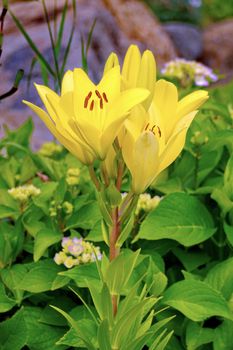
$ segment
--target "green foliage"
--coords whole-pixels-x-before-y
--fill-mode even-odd
[[[233,16],[233,5],[231,1],[226,1],[222,2],[221,0],[203,0],[203,7],[202,5],[203,17],[204,23],[209,22],[214,22],[216,21],[225,19],[230,18]]]
[[[187,0],[168,0],[170,1],[162,0],[143,0],[148,4],[160,21],[164,22],[175,21],[185,22],[192,23],[199,23],[200,19],[201,12],[199,7],[193,7],[191,3]]]
[[[99,267],[99,283],[88,279],[87,283],[97,314],[93,313],[88,306],[89,318],[81,323],[62,310],[54,306],[52,307],[59,312],[65,317],[72,328],[72,339],[69,331],[65,337],[65,344],[73,346],[73,338],[81,340],[78,344],[89,349],[99,349],[103,350],[116,349],[126,349],[141,350],[147,343],[150,350],[164,349],[173,332],[167,334],[166,330],[159,334],[158,331],[169,322],[171,318],[167,318],[152,325],[153,318],[157,315],[153,308],[159,299],[148,294],[150,290],[146,284],[140,292],[140,280],[135,282],[131,287],[131,291],[125,296],[122,291],[130,279],[139,256],[139,251],[134,253],[126,251],[111,262],[104,259]],[[115,298],[118,309],[116,316],[113,318],[114,312],[111,298]],[[82,299],[77,292],[74,291],[76,295]],[[64,338],[58,343],[64,343]]]
[[[233,285],[232,281],[233,217],[233,190],[232,186],[233,148],[233,125],[232,112],[228,105],[231,89],[227,85],[224,94],[218,90],[211,91],[213,98],[198,115],[192,124],[183,153],[159,178],[150,188],[150,194],[163,197],[150,213],[142,210],[123,224],[123,232],[117,244],[123,248],[121,254],[110,263],[106,255],[108,240],[106,228],[101,221],[103,212],[112,223],[106,211],[106,200],[113,206],[119,201],[119,193],[111,187],[97,199],[87,170],[63,148],[52,147],[48,153],[33,152],[30,147],[30,138],[34,127],[30,119],[14,132],[6,130],[6,135],[0,142],[0,310],[1,317],[0,328],[1,349],[7,350],[28,348],[33,350],[60,349],[94,349],[207,350],[228,350],[232,349]],[[69,268],[55,263],[54,255],[61,250],[61,241],[64,236],[81,238],[98,243],[103,253],[102,261],[79,265]],[[25,200],[16,199],[8,190],[31,184],[39,190],[39,194],[30,196]],[[113,298],[117,306],[118,311],[113,318]],[[71,174],[76,174],[77,178],[70,180]],[[97,206],[101,199],[102,207]]]

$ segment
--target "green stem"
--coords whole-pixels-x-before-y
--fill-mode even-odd
[[[98,179],[95,173],[93,165],[91,165],[88,167],[90,176],[98,192],[99,190],[100,192],[100,184]]]
[[[112,215],[113,223],[112,229],[110,233],[110,261],[113,261],[120,253],[120,248],[117,248],[116,245],[117,240],[120,234],[120,226],[119,217],[118,208],[115,208],[113,211]],[[118,300],[117,295],[112,295],[112,300],[113,314],[114,316],[117,314],[118,306]]]

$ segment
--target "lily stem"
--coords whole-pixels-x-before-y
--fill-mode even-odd
[[[95,173],[93,165],[91,165],[88,167],[90,176],[98,192],[99,190],[100,192],[100,184],[98,179]]]
[[[112,229],[110,233],[110,261],[112,261],[118,256],[120,252],[120,248],[116,247],[116,243],[118,238],[120,234],[120,229],[119,212],[118,207],[114,209],[113,208],[112,217],[113,224]],[[117,312],[118,306],[118,300],[117,295],[112,295],[112,299],[113,315],[115,316]]]

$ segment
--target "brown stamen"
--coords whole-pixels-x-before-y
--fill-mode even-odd
[[[101,97],[100,102],[100,108],[103,109],[103,101]]]
[[[155,134],[154,131],[155,126],[154,124],[150,131],[154,134]]]
[[[90,111],[92,111],[94,107],[94,100],[92,100],[90,107]]]
[[[160,130],[159,126],[157,126],[157,130],[158,130],[159,137],[161,137],[161,128]]]
[[[86,97],[84,101],[84,108],[87,108],[89,99],[91,98],[92,94],[91,90]]]
[[[97,90],[95,90],[95,92],[98,98],[101,99],[102,99],[100,92]]]
[[[148,128],[149,126],[149,123],[148,123],[145,128],[145,132]]]
[[[105,92],[103,92],[103,97],[106,103],[108,103],[108,100]]]

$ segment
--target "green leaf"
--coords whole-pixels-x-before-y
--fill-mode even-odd
[[[100,350],[107,350],[112,349],[111,343],[110,342],[110,338],[109,325],[108,320],[103,320],[100,324],[98,330],[98,341]]]
[[[155,341],[151,346],[149,349],[150,350],[164,350],[170,339],[173,333],[173,330],[164,337],[163,336],[166,332],[166,328],[158,337]]]
[[[128,237],[133,228],[134,224],[134,219],[135,219],[134,215],[135,214],[131,215],[129,219],[125,225],[122,229],[122,230],[118,238],[116,243],[116,247],[121,247]]]
[[[213,171],[219,162],[222,154],[222,150],[221,149],[215,151],[202,153],[202,154],[199,161],[198,166],[197,180],[197,184],[200,185],[205,178]]]
[[[8,218],[18,216],[19,212],[19,211],[15,210],[17,209],[12,208],[2,205],[0,205],[0,219]]]
[[[91,327],[90,328],[90,324],[95,327],[95,323],[90,320],[82,320],[82,322],[80,323],[74,320],[69,314],[62,310],[56,307],[51,305],[52,309],[53,308],[64,316],[69,323],[74,329],[79,338],[81,339],[87,348],[87,349],[92,350],[96,350],[96,349],[93,345],[92,340],[91,342],[90,337],[91,339],[89,331]]]
[[[2,313],[6,312],[10,310],[16,305],[16,301],[12,299],[7,296],[5,290],[4,286],[0,281],[0,313]]]
[[[5,206],[14,210],[19,212],[19,208],[18,201],[13,198],[8,192],[8,190],[2,189],[0,189],[0,205]]]
[[[228,196],[232,201],[233,199],[233,186],[232,182],[233,174],[233,154],[232,154],[229,159],[226,166],[224,174],[224,188]]]
[[[165,289],[167,285],[167,280],[168,282],[166,275],[161,272],[160,272],[153,274],[154,284],[152,286],[151,291],[154,296],[158,296],[162,294]]]
[[[58,272],[65,271],[63,267],[56,265],[54,261],[49,259],[47,259],[31,264],[30,270],[27,272],[19,285],[20,289],[34,293],[38,293],[50,290],[52,290],[53,283],[57,278],[62,280],[62,276],[58,276]],[[62,283],[64,286],[67,282],[67,280]]]
[[[20,171],[20,184],[23,184],[32,178],[33,178],[37,171],[37,169],[31,157],[27,155],[28,156],[24,157]]]
[[[215,337],[215,332],[213,329],[207,328],[203,328],[198,324],[191,321],[189,321],[186,330],[186,340],[187,350],[194,350],[198,348],[203,344],[207,344],[213,341]]]
[[[2,350],[21,350],[27,342],[27,338],[28,334],[27,334],[25,321],[24,319],[22,310],[21,310],[16,313],[12,317],[5,321],[1,323],[0,324],[0,337],[1,341],[0,348]]]
[[[86,238],[89,241],[95,242],[99,242],[103,241],[102,229],[101,225],[101,221],[98,221],[94,226],[89,233]]]
[[[35,240],[33,258],[35,262],[39,260],[43,255],[48,247],[58,242],[60,242],[63,236],[60,231],[56,231],[49,229],[41,229],[37,234],[35,238]]]
[[[224,317],[228,319],[233,319],[233,315],[230,310],[226,301],[223,297],[219,292],[212,288],[207,284],[203,282],[195,280],[184,280],[178,282],[174,284],[169,288],[165,291],[163,301],[162,299],[163,304],[168,305],[178,310],[191,320],[196,321],[202,321],[210,317],[215,316],[220,316]]]
[[[129,309],[127,313],[123,314],[121,318],[117,322],[114,327],[112,331],[112,348],[124,348],[124,343],[127,343],[129,338],[134,338],[139,330],[141,321],[148,311],[153,307],[157,300],[156,298],[146,298],[139,302],[130,309]]]
[[[210,256],[208,256],[206,252],[202,251],[193,252],[191,251],[185,251],[185,250],[178,247],[172,249],[173,254],[179,259],[187,271],[192,271],[198,268],[198,267],[207,263],[210,261]]]
[[[98,284],[100,280],[96,263],[88,263],[90,264],[85,264],[76,266],[73,268],[69,270],[65,271],[59,273],[60,276],[64,276],[74,280],[77,285],[78,286],[82,288],[88,286],[86,282],[92,281],[96,284]]]
[[[18,288],[21,281],[25,275],[28,271],[29,267],[27,265],[23,264],[14,264],[14,265],[8,268],[1,270],[1,277],[3,282],[8,289],[10,289],[14,296],[18,304],[22,301],[24,292]]]
[[[226,146],[228,146],[231,151],[233,148],[233,130],[220,130],[216,132],[211,139],[203,148],[203,150],[208,151],[210,151],[218,149],[221,147]]]
[[[219,206],[222,211],[224,216],[233,208],[233,202],[229,199],[228,195],[224,189],[216,188],[212,191],[211,198],[213,199],[217,202]]]
[[[232,350],[232,336],[233,322],[231,321],[225,320],[220,326],[215,329],[215,337],[213,345],[213,349],[216,350]]]
[[[41,230],[46,228],[45,223],[41,220],[43,217],[43,211],[39,209],[39,208],[32,204],[25,212],[22,217],[22,222],[24,226],[27,231],[31,236],[36,237],[37,233]]]
[[[58,183],[58,185],[55,191],[54,195],[54,199],[56,203],[60,203],[63,202],[67,189],[67,183],[65,178],[62,178]]]
[[[17,27],[20,31],[29,45],[36,55],[40,61],[42,61],[44,65],[52,76],[55,77],[55,74],[51,66],[46,60],[37,47],[31,38],[25,30],[23,26],[18,19],[13,13],[14,12],[10,11],[12,17]]]
[[[67,345],[67,346],[76,348],[80,349],[85,348],[85,344],[84,343],[80,337],[77,333],[74,328],[72,328],[61,338],[60,338],[56,344],[59,345]],[[86,323],[86,320],[85,321]]]
[[[224,224],[224,231],[231,246],[233,247],[233,226],[228,225],[225,221]]]
[[[165,197],[160,203],[146,218],[142,224],[136,239],[158,240],[161,239],[172,239],[177,241],[181,244],[188,247],[197,244],[206,240],[213,235],[215,231],[213,220],[210,214],[204,205],[195,198],[185,193],[174,193]]]
[[[93,202],[86,205],[85,205],[72,215],[67,221],[66,231],[67,230],[73,228],[92,229],[97,222],[101,220],[101,215],[97,202]]]
[[[217,290],[228,300],[230,299],[232,294],[233,294],[233,258],[230,258],[222,262],[217,263],[208,273],[204,281],[210,285],[212,287]]]
[[[18,220],[15,224],[14,226],[8,224],[8,223],[3,221],[0,226],[0,267],[3,267],[12,262],[17,256],[22,249],[23,245],[24,235],[22,227],[20,220]]]
[[[41,350],[39,349],[47,350],[64,350],[64,347],[60,345],[59,347],[56,343],[61,337],[64,333],[64,329],[61,327],[52,326],[38,322],[41,319],[42,309],[35,307],[26,307],[22,309],[23,314],[23,318],[26,326],[23,332],[27,335],[27,340],[26,344],[30,350]],[[15,328],[17,330],[17,324]],[[13,350],[14,348],[8,349]]]
[[[110,263],[105,274],[104,279],[108,286],[110,290],[111,294],[115,294],[116,295],[121,293],[124,287],[127,283],[132,273],[138,258],[140,252],[139,250],[135,252],[128,251],[124,251]]]

